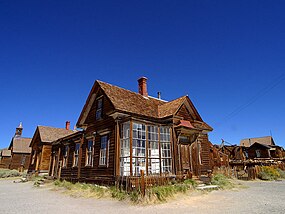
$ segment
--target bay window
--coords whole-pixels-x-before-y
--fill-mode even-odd
[[[171,149],[170,128],[165,126],[161,127],[153,125],[146,125],[142,123],[135,122],[131,124],[130,122],[121,123],[120,132],[120,176],[131,176],[129,175],[137,176],[141,176],[141,170],[150,175],[159,175],[161,172],[166,174],[172,172],[172,158]]]

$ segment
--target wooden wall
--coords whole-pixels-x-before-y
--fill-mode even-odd
[[[9,169],[10,167],[11,162],[12,158],[10,157],[4,157],[6,156],[2,157],[1,161],[0,162],[0,168],[2,168]]]
[[[38,170],[40,171],[38,172],[43,172],[43,171],[47,172],[49,169],[50,164],[51,150],[51,145],[43,145],[42,147],[41,156],[42,154],[41,158]]]
[[[19,169],[27,170],[29,165],[30,158],[30,154],[28,153],[13,153],[12,155],[11,166],[10,164],[10,169],[12,169],[21,170]]]

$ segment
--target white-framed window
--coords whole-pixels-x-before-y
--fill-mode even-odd
[[[261,157],[261,151],[260,150],[256,150],[256,157],[259,158]]]
[[[73,167],[77,167],[78,165],[79,155],[80,143],[76,143],[75,147],[74,156]]]
[[[121,130],[120,149],[120,175],[123,176],[129,176],[130,174],[130,123],[128,122],[126,122],[121,125]]]
[[[67,167],[68,155],[69,146],[67,145],[65,145],[64,148],[63,152],[63,156],[62,167]]]
[[[93,139],[88,139],[86,151],[86,166],[93,166],[93,153],[94,143]]]
[[[132,150],[132,174],[135,176],[139,176],[142,169],[143,170],[145,174],[146,166],[146,127],[144,124],[134,123],[133,122],[133,126],[132,131],[133,131]]]
[[[162,158],[161,163],[161,172],[164,173],[171,173],[172,171],[172,162],[171,147],[170,132],[170,128],[168,127],[160,127],[160,140],[161,158]]]
[[[159,143],[158,134],[159,136],[158,129],[158,128],[159,127],[150,125],[149,127],[148,125],[148,174],[152,175],[159,174],[160,174],[160,168],[159,151]]]
[[[99,157],[99,165],[102,166],[107,166],[108,154],[107,156],[108,151],[109,141],[108,135],[105,135],[101,136],[101,138],[100,152]]]
[[[98,99],[97,98],[96,113],[96,120],[98,120],[102,118],[102,114],[103,102],[103,98],[102,97]]]

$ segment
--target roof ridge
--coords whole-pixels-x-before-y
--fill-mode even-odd
[[[130,90],[116,85],[114,85],[110,83],[105,82],[100,80],[96,80],[99,84],[101,83],[106,84],[110,86],[119,88],[119,89],[127,91],[136,95],[138,95],[144,97],[144,96],[137,92],[133,91]],[[149,95],[148,94],[147,98],[156,100],[161,101],[166,103],[170,101],[168,101],[162,100]]]
[[[180,99],[182,98],[186,98],[188,96],[186,95],[179,97],[170,101],[167,101],[167,102],[160,105],[158,106],[161,106],[165,104],[167,104]]]

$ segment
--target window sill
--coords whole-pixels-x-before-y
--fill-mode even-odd
[[[92,168],[94,166],[90,165],[86,165],[83,167],[88,168]]]
[[[72,168],[78,168],[78,166],[72,166]]]
[[[98,165],[98,168],[108,168],[108,166],[106,165]]]

